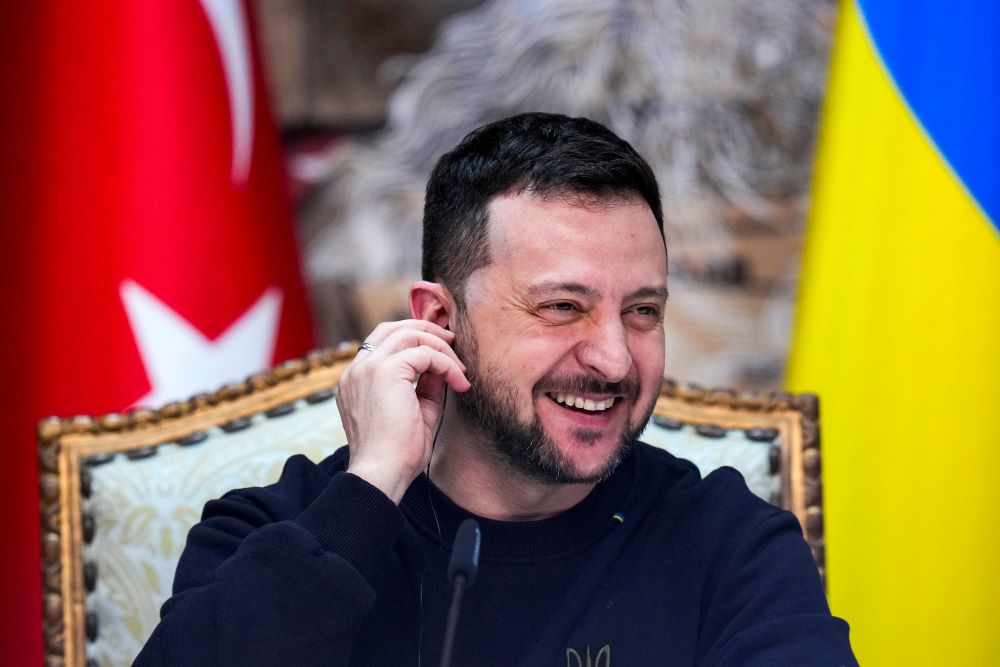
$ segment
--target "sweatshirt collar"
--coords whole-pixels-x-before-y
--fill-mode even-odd
[[[442,540],[449,550],[459,526],[465,518],[475,518],[479,524],[482,536],[481,558],[488,560],[512,560],[535,559],[568,555],[590,544],[619,522],[614,515],[623,510],[634,477],[636,453],[634,447],[609,478],[599,483],[581,502],[556,516],[534,521],[501,521],[480,517],[457,505],[423,474],[416,479],[404,496],[401,507],[422,537],[436,543]]]

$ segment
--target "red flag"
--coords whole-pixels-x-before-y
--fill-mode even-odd
[[[273,363],[306,352],[313,343],[276,139],[246,3],[239,0],[119,0],[115,2],[16,3],[13,45],[20,66],[12,81],[16,98],[4,96],[4,131],[14,138],[3,178],[14,200],[3,226],[3,261],[7,344],[0,351],[5,367],[4,416],[4,484],[0,485],[4,547],[0,554],[0,641],[7,664],[41,663],[41,614],[34,421],[44,416],[119,411],[138,404],[156,405],[244,377]]]

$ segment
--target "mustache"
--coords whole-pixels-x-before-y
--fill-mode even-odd
[[[610,382],[593,376],[583,375],[555,378],[542,378],[534,387],[535,393],[605,394],[609,394],[634,399],[638,396],[639,386],[636,380],[629,378],[616,382]]]

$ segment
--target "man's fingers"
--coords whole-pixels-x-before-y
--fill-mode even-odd
[[[396,358],[412,371],[413,375],[404,379],[412,382],[419,374],[432,373],[442,377],[448,385],[456,391],[463,392],[469,388],[470,384],[457,360],[445,354],[430,346],[422,345],[406,349],[395,354]]]
[[[449,342],[454,339],[454,333],[430,321],[417,319],[409,319],[400,321],[380,323],[364,341],[377,348],[390,336],[398,330],[409,330],[418,331],[433,335],[445,341]]]
[[[430,347],[454,359],[464,371],[465,366],[448,343],[437,335],[423,331],[410,328],[401,328],[394,331],[378,344],[370,359],[388,356],[407,349],[417,347],[422,345]]]

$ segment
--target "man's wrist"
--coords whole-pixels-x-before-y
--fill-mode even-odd
[[[413,477],[405,473],[393,470],[393,468],[384,464],[370,464],[361,462],[356,464],[351,463],[345,471],[364,480],[381,491],[397,505],[401,502],[403,496],[412,482]]]

